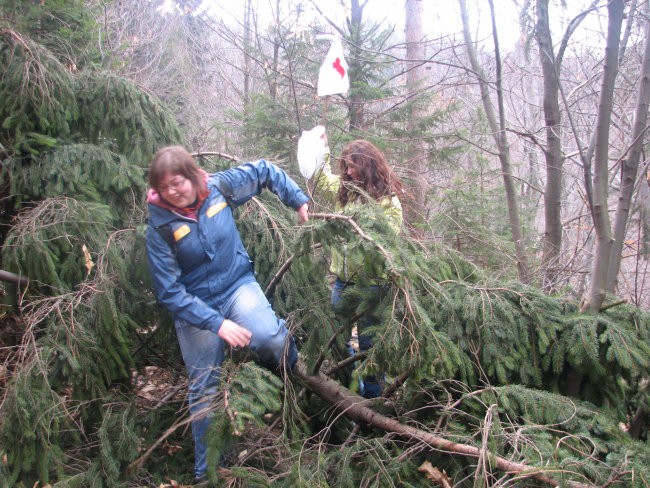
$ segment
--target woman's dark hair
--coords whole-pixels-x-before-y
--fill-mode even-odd
[[[196,164],[190,153],[183,146],[167,146],[158,150],[153,157],[149,169],[149,185],[158,192],[161,183],[167,175],[180,175],[190,180],[195,188],[200,192],[205,192],[204,173]]]
[[[339,165],[342,182],[337,195],[339,203],[343,206],[359,197],[363,199],[365,194],[377,200],[395,194],[401,196],[403,192],[402,185],[399,179],[393,172],[381,151],[371,143],[365,140],[353,140],[344,147],[339,160]],[[347,173],[347,166],[353,166],[359,176],[359,181],[354,181]]]

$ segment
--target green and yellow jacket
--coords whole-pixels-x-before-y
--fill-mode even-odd
[[[331,256],[330,271],[342,281],[365,285],[376,285],[385,282],[387,278],[383,263],[375,257],[369,256],[365,253],[361,244],[361,238],[357,238],[352,242],[343,243],[342,249],[332,249]],[[340,176],[332,173],[328,157],[327,160],[314,176],[315,184],[315,193],[335,202],[336,211],[342,211],[340,204],[336,199],[341,180]],[[396,195],[384,196],[378,203],[387,219],[390,228],[396,233],[400,232],[403,222],[403,217],[401,203]],[[358,201],[353,201],[347,204],[347,208],[364,204]]]

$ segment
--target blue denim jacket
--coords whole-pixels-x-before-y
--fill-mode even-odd
[[[274,192],[284,204],[296,209],[309,200],[295,182],[280,168],[264,160],[259,160],[211,175],[208,179],[208,196],[199,209],[197,220],[190,218],[156,205],[149,204],[149,224],[146,236],[146,245],[150,271],[157,298],[171,311],[176,321],[183,321],[200,328],[218,332],[224,318],[219,308],[220,300],[253,274],[252,263],[244,247],[233,216],[233,208],[243,204],[266,188]],[[233,192],[228,199],[229,205],[218,187],[218,180]],[[166,241],[164,231],[173,239],[173,246]]]

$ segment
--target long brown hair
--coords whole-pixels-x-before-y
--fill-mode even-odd
[[[205,198],[207,191],[204,181],[204,172],[197,165],[194,159],[188,151],[183,146],[167,146],[158,150],[153,157],[149,169],[149,185],[158,192],[161,183],[167,175],[180,175],[190,180],[198,192],[199,197]]]
[[[341,207],[358,198],[364,199],[366,194],[376,200],[395,194],[401,196],[403,191],[401,182],[387,163],[384,155],[378,148],[368,141],[364,140],[355,140],[350,142],[344,147],[339,160],[339,165],[342,183],[339,188],[337,197]],[[354,181],[347,173],[348,166],[353,166],[359,175],[360,181]]]

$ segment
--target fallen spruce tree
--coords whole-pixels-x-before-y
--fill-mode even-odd
[[[279,314],[285,316],[300,345],[303,368],[284,379],[250,361],[244,353],[233,350],[223,372],[223,388],[214,404],[215,421],[210,436],[211,476],[229,486],[487,486],[644,486],[648,480],[647,423],[633,424],[647,404],[649,319],[646,313],[623,303],[593,315],[581,314],[575,299],[547,295],[516,282],[493,284],[484,273],[451,249],[385,233],[385,223],[373,207],[342,215],[316,213],[307,225],[298,226],[271,194],[239,208],[241,228],[261,279]],[[38,294],[24,293],[19,321],[25,326],[22,341],[11,359],[11,374],[3,390],[1,444],[4,455],[3,477],[9,485],[32,487],[37,480],[61,486],[149,486],[189,482],[192,450],[186,409],[184,373],[169,318],[152,298],[143,258],[141,226],[116,232],[107,225],[103,240],[93,244],[95,267],[65,294],[41,287]],[[92,243],[100,227],[84,227],[90,207],[73,200],[46,201],[25,211],[9,239],[20,244],[5,248],[5,262],[13,273],[21,269],[24,259],[49,251],[41,245],[62,239]],[[329,301],[327,255],[342,239],[363,247],[386,271],[390,283],[380,302],[357,291],[353,307],[335,315]],[[373,350],[350,357],[346,345],[358,315],[370,307],[383,318]],[[385,397],[369,402],[354,393],[360,377],[379,370],[387,374]],[[233,455],[228,469],[216,469],[223,452]],[[32,234],[42,221],[52,222],[37,235]]]
[[[598,314],[580,314],[576,296],[548,296],[533,287],[491,276],[446,246],[390,234],[377,210],[370,207],[338,214],[316,212],[308,225],[295,226],[295,217],[267,194],[239,209],[239,223],[261,283],[298,340],[305,369],[284,380],[232,350],[223,372],[223,389],[214,401],[215,421],[210,436],[211,475],[227,486],[347,487],[358,486],[569,486],[638,487],[650,485],[648,437],[649,320],[647,313],[614,299]],[[108,73],[69,70],[46,48],[5,26],[0,32],[0,57],[4,68],[0,94],[2,121],[3,231],[2,270],[19,277],[16,290],[7,285],[0,334],[0,487],[121,487],[179,485],[191,480],[192,453],[185,399],[187,381],[169,317],[152,296],[143,247],[145,170],[149,155],[160,145],[184,142],[172,117],[154,99],[124,79]],[[354,304],[335,315],[331,307],[327,259],[344,242],[364,249],[370,266],[383,268],[389,281],[380,302],[353,289]],[[347,347],[357,317],[370,308],[383,319],[372,351],[350,357]],[[384,397],[370,403],[353,393],[364,375],[380,371],[387,375]],[[203,164],[209,172],[234,162],[204,159]],[[230,454],[229,469],[216,470],[222,452]]]

